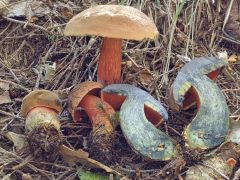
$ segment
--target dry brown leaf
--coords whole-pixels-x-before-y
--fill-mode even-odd
[[[80,162],[80,163],[89,167],[102,169],[106,171],[108,173],[112,173],[117,175],[121,175],[120,173],[101,163],[95,160],[88,157],[88,153],[82,150],[75,150],[71,149],[64,145],[60,146],[60,152],[62,156],[63,156],[65,161],[71,164],[75,162]]]
[[[62,7],[61,10],[62,15],[66,17],[68,19],[70,19],[74,16],[72,8],[68,7],[64,6],[66,7]]]
[[[230,132],[228,136],[228,140],[229,140],[240,145],[240,123],[239,121],[231,120],[231,128]]]
[[[62,145],[59,150],[65,161],[66,162],[71,166],[75,165],[75,162],[78,161],[81,163],[84,162],[82,163],[86,162],[84,160],[88,158],[89,154],[86,152],[80,149],[81,150],[73,150],[64,145]]]
[[[121,63],[123,64],[121,65],[125,65],[130,68],[131,67],[133,66],[133,62],[131,61],[126,61]]]
[[[15,146],[17,150],[20,150],[27,146],[26,136],[22,135],[23,134],[19,134],[12,132],[7,132],[6,135],[7,138],[14,143],[14,147]]]
[[[9,17],[13,17],[17,16],[15,17],[27,16],[32,13],[31,12],[31,11],[29,7],[30,0],[27,0],[23,1],[8,1],[7,3],[7,7],[3,9],[2,13],[4,13],[2,14]]]
[[[39,20],[39,18],[35,16],[32,16],[29,21],[30,23],[34,23]]]
[[[146,69],[144,70],[142,70],[139,74],[139,78],[140,82],[144,85],[148,85],[153,81],[153,77],[150,71]]]
[[[0,104],[12,103],[10,102],[12,102],[10,97],[9,94],[9,90],[8,92],[9,88],[9,84],[4,82],[0,82]]]
[[[0,96],[1,94],[1,90],[4,91],[8,91],[9,89],[9,83],[4,82],[0,82]]]
[[[22,174],[22,180],[33,180],[33,179],[30,174]]]
[[[228,62],[229,62],[233,63],[237,61],[238,57],[238,56],[234,54],[232,55],[228,58]]]

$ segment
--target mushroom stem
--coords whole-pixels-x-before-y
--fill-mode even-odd
[[[33,108],[27,115],[25,124],[25,128],[28,135],[28,141],[29,145],[35,156],[43,155],[47,157],[50,156],[50,157],[54,157],[55,152],[57,152],[59,147],[62,143],[62,139],[60,131],[60,122],[58,117],[58,113],[53,109],[45,107],[39,107]]]
[[[110,133],[113,131],[113,127],[110,121],[111,121],[114,116],[115,116],[115,112],[111,106],[99,98],[95,96],[91,95],[86,95],[82,100],[79,106],[82,107],[84,107],[84,111],[86,112],[88,116],[91,121],[93,128],[94,131],[98,130],[100,127],[104,128],[103,134],[104,133]]]
[[[34,128],[38,127],[40,124],[47,123],[52,124],[55,128],[56,130],[60,131],[60,123],[58,117],[58,115],[56,111],[50,108],[44,107],[35,107],[37,108],[33,108],[27,115],[25,124],[25,128],[27,132],[31,132]]]
[[[117,83],[119,83],[121,79],[121,73],[122,47],[122,40],[120,39],[110,38],[104,37],[103,40],[102,46],[100,52],[99,62],[98,67],[98,81],[105,85]]]
[[[117,117],[116,119],[116,114],[114,110],[110,105],[99,98],[95,96],[91,95],[86,95],[82,100],[80,104],[80,107],[84,107],[84,109],[88,116],[91,121],[93,128],[93,130],[90,135],[88,140],[90,148],[90,155],[106,163],[111,163],[113,158],[112,153],[114,135],[113,130],[117,123],[116,124]]]

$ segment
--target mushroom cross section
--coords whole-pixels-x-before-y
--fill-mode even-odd
[[[196,58],[189,62],[181,69],[171,87],[169,97],[169,104],[172,109],[178,111],[182,109],[186,109],[190,108],[193,104],[197,104],[197,113],[192,121],[185,129],[184,133],[184,137],[186,141],[186,145],[192,148],[196,148],[205,149],[212,148],[216,146],[221,144],[225,139],[228,132],[229,126],[229,112],[227,104],[225,98],[223,94],[214,81],[221,70],[226,64],[226,62],[213,57],[202,57],[200,58]]]
[[[99,82],[103,83],[105,85],[115,83],[119,83],[121,78],[121,63],[122,43],[122,39],[133,40],[141,41],[146,38],[153,39],[158,36],[158,31],[153,21],[146,15],[140,11],[134,8],[129,6],[115,5],[99,5],[85,10],[80,13],[72,18],[68,23],[64,32],[65,35],[74,36],[79,36],[92,35],[99,36],[103,37],[103,42],[101,47],[99,60],[97,77]]]
[[[144,108],[145,105],[154,111],[159,115],[165,120],[168,120],[168,115],[161,103],[156,100],[150,95],[146,92],[134,86],[125,84],[112,84],[102,89],[101,94],[103,98],[106,94],[119,96],[122,97],[126,97],[122,104],[120,108],[120,125],[123,133],[127,141],[132,148],[143,156],[149,159],[156,160],[168,160],[177,155],[177,149],[175,141],[168,136],[164,133],[156,128],[147,118]],[[108,102],[111,106],[111,100],[107,99],[105,100],[110,102]]]

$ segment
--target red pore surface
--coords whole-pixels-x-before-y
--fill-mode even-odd
[[[104,85],[114,84],[115,83],[119,83],[121,79],[121,70],[122,50],[122,41],[121,39],[107,38],[105,37],[103,40],[102,47],[101,47],[99,60],[98,67],[98,71],[97,75],[98,81]]]
[[[189,108],[195,104],[196,104],[198,109],[200,108],[200,99],[196,90],[196,89],[192,86],[185,95],[185,97],[183,103],[183,109],[185,110]]]
[[[191,87],[185,95],[183,103],[183,108],[184,110],[188,109],[194,105],[195,104],[196,104],[198,109],[199,109],[200,105],[200,99],[195,88],[193,87]],[[208,77],[213,80],[216,80],[217,77],[220,73],[222,69],[221,68],[216,70],[215,70],[207,74]]]
[[[215,70],[207,74],[208,77],[213,80],[217,80],[216,79],[220,73],[222,69],[221,68],[216,70]]]
[[[101,98],[106,102],[110,104],[114,109],[115,111],[119,111],[122,105],[126,98],[126,96],[119,95],[115,94],[105,93],[107,92],[102,92],[101,94]],[[163,118],[160,113],[157,112],[150,107],[146,105],[144,105],[144,110],[146,117],[153,125],[157,127],[163,122]]]

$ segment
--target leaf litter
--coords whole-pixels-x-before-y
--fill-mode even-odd
[[[231,62],[217,81],[225,96],[231,113],[230,118],[237,122],[240,120],[240,75],[238,30],[234,24],[236,17],[231,15],[231,9],[227,10],[231,3],[235,4],[236,0],[228,2],[223,0],[213,3],[209,1],[201,1],[185,2],[179,6],[176,1],[104,1],[51,1],[16,1],[0,0],[0,82],[4,88],[0,88],[0,92],[9,93],[4,95],[6,103],[0,104],[0,125],[1,131],[0,142],[0,178],[11,178],[16,179],[23,178],[72,179],[77,178],[77,167],[86,170],[102,169],[111,174],[120,174],[129,178],[154,179],[161,179],[185,178],[187,170],[204,158],[203,154],[192,154],[186,151],[182,153],[188,157],[186,161],[180,158],[167,162],[152,162],[144,159],[131,150],[118,127],[115,148],[117,156],[112,164],[106,165],[95,160],[88,162],[92,158],[87,153],[91,147],[87,145],[87,138],[91,131],[91,125],[87,119],[80,123],[73,123],[65,107],[60,117],[62,126],[62,131],[66,147],[70,148],[67,152],[74,156],[65,160],[60,156],[53,162],[44,161],[28,158],[28,154],[18,151],[18,146],[22,147],[24,143],[15,144],[16,150],[11,142],[15,139],[21,142],[15,133],[24,135],[24,121],[19,114],[22,98],[29,92],[35,88],[52,90],[62,94],[61,99],[63,105],[67,107],[67,95],[69,91],[75,84],[89,80],[96,80],[96,74],[97,60],[101,39],[85,37],[78,38],[72,37],[64,37],[62,32],[67,21],[74,15],[91,6],[99,4],[114,4],[119,3],[136,7],[153,18],[160,32],[160,37],[154,42],[146,41],[138,42],[126,41],[123,46],[123,82],[137,86],[147,91],[167,107],[166,93],[180,68],[193,57],[202,56],[216,56],[220,52],[226,51],[228,55],[221,55]],[[160,128],[176,139],[183,146],[181,135],[184,128],[195,114],[192,110],[179,114],[169,111],[169,121],[165,126]],[[45,68],[47,62],[55,63],[56,65],[47,80],[40,72],[39,67]],[[169,83],[164,85],[163,76],[169,78]],[[229,38],[219,27],[225,27]],[[225,13],[229,14],[230,19],[228,22]],[[231,34],[233,28],[236,33]],[[89,163],[84,165],[84,160]],[[173,17],[177,19],[173,22]],[[74,164],[69,165],[70,161]]]

